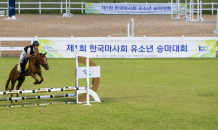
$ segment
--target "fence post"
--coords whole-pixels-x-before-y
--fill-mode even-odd
[[[33,36],[31,39],[31,44],[32,46],[34,39],[33,41]]]
[[[67,13],[67,0],[66,1],[66,15]]]
[[[41,14],[41,1],[39,1],[39,14]]]
[[[91,105],[89,99],[89,56],[86,56],[86,99],[87,101],[85,105]]]
[[[61,15],[62,13],[62,0],[61,2]]]
[[[127,37],[129,37],[129,23],[127,23]]]
[[[82,3],[82,15],[83,13],[83,1]]]
[[[214,5],[213,7],[213,1],[212,4],[212,15],[213,13],[213,9]]]
[[[132,18],[131,21],[131,37],[134,37],[134,18]]]
[[[19,2],[19,15],[20,13],[20,0]]]
[[[103,3],[103,9],[104,7],[104,1]],[[104,8],[103,10],[103,15],[104,13]]]

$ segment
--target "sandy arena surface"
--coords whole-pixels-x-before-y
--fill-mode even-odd
[[[3,20],[4,16],[0,18],[0,37],[32,37],[36,36],[41,37],[68,37],[72,36],[77,37],[106,37],[109,35],[112,37],[127,37],[127,22],[131,23],[131,18],[134,18],[135,33],[135,37],[142,37],[144,34],[148,37],[180,37],[183,35],[186,37],[218,37],[218,34],[214,34],[213,32],[216,28],[216,23],[217,15],[203,15],[204,21],[196,22],[187,22],[183,19],[177,20],[172,20],[170,15],[75,15],[74,17],[66,18],[61,17],[61,15],[53,15],[19,14],[15,16],[19,19],[17,20]],[[2,42],[2,46],[10,45],[15,46],[24,46],[29,44],[29,42]]]

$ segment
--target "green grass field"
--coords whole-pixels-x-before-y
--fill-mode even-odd
[[[92,106],[86,106],[79,104],[63,104],[40,106],[32,106],[8,108],[0,108],[0,129],[8,130],[12,129],[29,130],[49,129],[56,130],[64,129],[65,130],[77,129],[98,130],[145,130],[149,129],[168,130],[190,129],[201,130],[214,130],[218,129],[218,86],[218,66],[218,58],[214,59],[92,59],[97,65],[101,66],[101,80],[99,89],[97,92],[103,103],[93,103]],[[21,89],[30,89],[56,87],[74,86],[74,71],[75,67],[74,63],[74,59],[48,59],[50,70],[47,71],[43,70],[43,75],[45,80],[41,85],[33,86],[34,80],[30,77],[27,78]],[[15,64],[19,62],[19,58],[0,58],[0,82],[1,90],[3,90],[10,71]],[[74,101],[74,98],[62,98],[58,99],[30,100],[19,101],[13,105],[20,104],[53,103],[58,103],[70,101]],[[85,80],[79,80],[79,86],[85,86]],[[11,104],[8,102],[0,102],[0,107]],[[41,94],[22,94],[25,96],[39,95]],[[52,93],[43,93],[42,95],[49,95]],[[7,96],[1,96],[2,99]],[[61,92],[56,92],[55,95]]]

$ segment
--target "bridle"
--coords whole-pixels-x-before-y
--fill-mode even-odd
[[[45,67],[48,65],[47,62],[45,61],[47,63],[44,64],[42,64],[43,62],[42,63],[43,58],[42,60],[40,56],[40,60],[42,66]],[[44,60],[46,58],[45,56]]]
[[[42,64],[43,62],[42,63],[43,58],[42,60],[40,56],[40,59],[40,64],[44,67],[45,67],[49,64],[45,63],[47,64]],[[36,55],[36,57],[33,58],[32,59],[32,60],[36,58],[38,57],[37,56],[38,56],[40,55]]]

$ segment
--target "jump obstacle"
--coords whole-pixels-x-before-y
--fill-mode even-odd
[[[204,19],[202,17],[202,1],[200,0],[200,3],[199,0],[197,0],[197,9],[194,9],[194,4],[195,6],[194,1],[195,0],[190,0],[190,4],[189,9],[190,13],[189,11],[190,19],[190,21],[203,21]],[[197,17],[195,20],[194,16],[194,13],[197,13]]]
[[[195,4],[194,1],[195,0],[190,0],[189,4],[189,8],[188,10],[188,5],[187,0],[185,0],[185,2],[184,11],[181,11],[180,8],[180,0],[176,0],[176,2],[174,5],[173,0],[171,0],[171,19],[180,19],[180,15],[184,15],[186,16],[182,18],[186,19],[186,21],[203,21],[204,19],[202,17],[202,1],[197,0],[197,3]],[[197,18],[195,20],[194,16],[195,12],[197,14]],[[194,7],[196,4],[197,5],[197,9],[194,8]],[[176,15],[176,17],[172,17],[175,15]],[[176,3],[176,8],[175,6]]]
[[[1,10],[0,12],[0,16],[7,16],[9,17],[4,19],[9,20],[16,20],[17,18],[15,16],[15,0],[8,0],[8,2],[7,6],[8,10]]]
[[[213,33],[217,33],[218,35],[218,7],[217,10],[217,22],[216,29],[217,30],[213,31]]]
[[[8,11],[10,10],[0,10],[0,16],[8,16]],[[8,9],[9,6],[9,2],[8,0],[7,7]]]
[[[180,0],[176,0],[176,7],[175,8],[177,9],[174,10],[173,6],[174,8],[173,0],[171,0],[171,19],[180,19]],[[176,15],[176,17],[173,17],[173,15]],[[175,10],[175,14],[174,12]]]
[[[67,1],[68,0],[66,0],[66,13],[63,14],[63,17],[70,17],[74,16],[74,15],[70,13],[70,5],[70,0],[69,1],[69,3],[67,4]],[[69,5],[69,7],[67,7],[68,4]]]
[[[131,37],[134,37],[134,18],[132,18],[131,21]],[[130,30],[129,23],[127,23],[127,37],[130,37]]]
[[[8,10],[1,10],[0,12],[0,16],[8,16]]]
[[[89,59],[89,57],[76,56],[75,59],[75,87],[71,87],[53,88],[46,88],[27,90],[20,90],[2,91],[1,90],[0,95],[17,94],[37,93],[53,92],[68,91],[75,91],[75,93],[74,94],[70,94],[52,95],[39,96],[21,97],[4,98],[0,98],[0,101],[11,101],[22,100],[39,99],[54,98],[71,97],[75,97],[75,102],[64,102],[67,103],[79,103],[79,104],[87,102],[86,103],[85,105],[91,105],[90,102],[102,102],[96,92],[99,86],[100,81],[100,77],[97,77],[93,78],[91,88],[90,90],[89,85],[89,71],[86,71],[86,87],[78,87],[78,79],[77,75],[78,63],[81,63],[86,65],[86,70],[89,70],[89,67],[92,66],[96,66],[96,65],[93,61]],[[57,104],[55,103],[49,103],[45,104],[34,104],[37,105],[42,105]],[[93,101],[90,101],[90,97],[94,98],[93,99]],[[25,105],[15,105],[18,106],[27,106]],[[13,106],[6,106],[9,107],[15,107]]]

